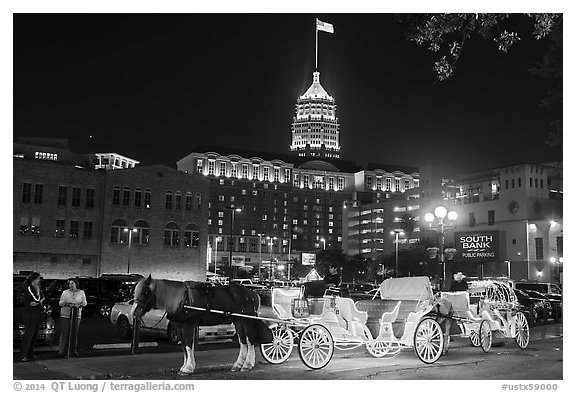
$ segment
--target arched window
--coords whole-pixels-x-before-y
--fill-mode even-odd
[[[120,187],[118,186],[114,186],[113,191],[113,205],[119,205],[120,203]]]
[[[165,230],[164,241],[164,245],[169,246],[179,246],[179,229],[178,225],[172,222],[166,225]]]
[[[147,222],[143,220],[139,220],[134,223],[134,227],[136,231],[132,236],[132,241],[134,244],[147,245],[149,244],[149,226]]]
[[[202,200],[200,192],[195,194],[196,205],[196,209],[200,209],[201,208]]]
[[[123,230],[127,227],[126,221],[122,219],[117,219],[112,222],[111,229],[111,243],[123,244],[127,244],[128,240],[128,232]]]
[[[135,190],[135,194],[134,205],[137,207],[141,207],[142,203],[142,189],[140,188],[136,188]]]
[[[184,236],[185,234],[185,246],[186,248],[195,247],[199,247],[200,241],[200,236],[198,228],[196,224],[188,224],[185,229]]]
[[[123,204],[124,206],[128,206],[130,201],[130,190],[128,187],[124,187],[123,192]]]
[[[185,202],[185,210],[189,211],[192,210],[192,194],[189,192],[187,192]]]
[[[145,191],[144,198],[144,207],[146,208],[150,208],[151,206],[151,193],[150,189],[147,188]]]
[[[181,208],[181,202],[182,196],[180,191],[176,191],[175,196],[175,208],[176,210],[180,210]]]
[[[166,193],[165,202],[165,208],[168,209],[172,209],[172,200],[173,194],[171,191],[167,191]]]

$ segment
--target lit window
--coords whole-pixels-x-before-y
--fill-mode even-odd
[[[69,237],[72,238],[78,238],[79,234],[79,222],[74,220],[70,221]]]
[[[226,162],[220,162],[220,167],[219,176],[225,176],[226,174]]]
[[[144,204],[146,208],[150,208],[151,204],[151,193],[150,189],[146,189],[145,192],[144,197]]]
[[[132,243],[142,245],[149,245],[149,226],[147,222],[143,220],[138,220],[134,223],[134,227],[135,231],[132,234]]]
[[[201,159],[197,159],[196,173],[201,174],[203,173],[203,160]]]
[[[192,247],[199,247],[200,241],[200,236],[199,231],[196,225],[194,224],[188,224],[185,230],[185,247],[189,248]]]
[[[165,228],[164,237],[164,245],[168,246],[172,246],[174,247],[179,246],[179,229],[178,225],[172,222],[168,224],[167,224]]]
[[[128,243],[128,232],[123,230],[127,227],[126,221],[122,219],[117,219],[112,222],[111,228],[111,243],[124,244]]]
[[[55,232],[55,236],[58,237],[64,237],[65,235],[65,221],[63,220],[56,220]]]

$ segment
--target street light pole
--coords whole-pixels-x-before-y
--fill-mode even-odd
[[[128,251],[127,271],[127,274],[130,274],[131,254],[132,234],[133,232],[137,232],[137,229],[135,228],[124,228],[124,232],[126,232],[129,234]]]
[[[216,245],[215,249],[215,253],[214,264],[215,265],[214,269],[214,273],[217,274],[217,256],[218,246],[218,242],[222,240],[220,237],[216,237],[215,240]]]
[[[234,241],[233,238],[233,228],[234,224],[235,212],[239,212],[243,211],[239,208],[234,208],[233,206],[229,206],[224,208],[231,211],[230,232],[229,247],[229,264],[230,272],[229,277],[231,281],[234,277],[234,273],[233,266],[232,262]]]
[[[404,235],[404,232],[400,230],[395,230],[390,232],[390,234],[395,236],[395,277],[398,277],[399,267],[399,235]]]
[[[262,255],[262,236],[265,234],[261,233],[258,233],[259,241],[259,258],[258,273],[258,277],[260,281],[262,278],[261,273]]]
[[[425,221],[429,223],[430,227],[436,231],[439,235],[439,260],[442,265],[443,272],[442,273],[442,284],[444,287],[446,280],[446,270],[444,250],[445,236],[445,232],[446,228],[453,227],[453,222],[455,222],[458,216],[456,212],[452,211],[448,212],[444,206],[439,206],[434,209],[434,214],[430,213],[425,214]],[[436,229],[432,228],[433,222],[435,218],[437,220]],[[450,225],[445,224],[444,219],[447,218],[452,223]]]
[[[271,237],[269,236],[266,238],[270,240],[269,244],[270,248],[270,265],[269,269],[270,275],[269,273],[269,278],[272,283],[273,279],[273,244],[274,240],[277,240],[277,237]]]
[[[322,238],[320,239],[323,244],[323,250],[326,250],[326,239],[324,238]]]

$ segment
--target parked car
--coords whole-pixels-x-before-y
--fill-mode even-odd
[[[13,343],[16,344],[21,342],[23,337],[25,328],[23,316],[24,300],[23,296],[24,290],[21,282],[14,284],[13,299]],[[54,340],[54,321],[52,317],[45,313],[43,313],[42,319],[36,339],[36,345],[43,344],[48,345],[52,345]]]
[[[550,305],[542,299],[534,297],[524,291],[518,289],[514,289],[517,298],[521,306],[521,310],[526,317],[530,325],[534,325],[540,320],[547,321],[550,310]]]
[[[78,278],[79,282],[79,288],[83,290],[86,294],[87,304],[83,310],[83,315],[90,315],[95,313],[100,317],[109,317],[112,308],[115,303],[127,300],[131,297],[133,288],[143,276],[133,276],[127,277],[123,275],[121,276],[104,276],[100,278]],[[63,279],[57,279],[52,282],[46,291],[47,298],[45,305],[47,312],[53,316],[58,316],[60,311],[59,300],[62,293],[67,287],[67,280]]]
[[[253,283],[251,279],[233,279],[229,282],[232,284],[233,283],[244,285],[252,285]]]
[[[164,310],[156,309],[152,309],[142,317],[140,329],[140,334],[166,338],[172,343],[177,344],[180,340],[176,330],[168,319]],[[110,315],[110,320],[112,324],[116,325],[119,336],[123,338],[130,338],[132,334],[133,323],[133,319],[131,314],[132,310],[133,300],[116,303],[112,308]],[[236,335],[234,324],[222,324],[224,325],[206,326],[199,326],[198,343],[219,342],[234,340]]]
[[[522,290],[532,290],[541,293],[545,295],[549,295],[562,296],[562,291],[556,284],[548,283],[533,282],[523,281],[516,281],[515,284],[515,288]]]
[[[559,322],[562,314],[562,301],[555,298],[551,298],[547,295],[541,293],[537,291],[527,289],[523,291],[528,294],[528,295],[541,300],[545,302],[550,305],[548,317],[554,319],[555,322]]]

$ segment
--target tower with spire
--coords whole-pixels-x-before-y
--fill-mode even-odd
[[[336,116],[336,104],[334,98],[330,96],[320,83],[320,73],[316,70],[313,74],[313,82],[306,92],[297,99],[295,116],[292,125],[291,151],[295,154],[304,157],[335,158],[340,158],[339,129],[338,119]]]

